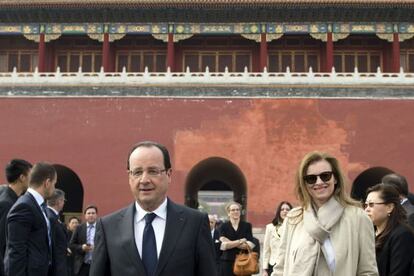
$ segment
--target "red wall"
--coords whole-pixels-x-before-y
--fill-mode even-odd
[[[313,150],[325,150],[339,158],[351,181],[367,168],[375,166],[387,167],[406,176],[413,190],[414,176],[413,164],[414,148],[414,100],[345,100],[309,99],[197,99],[137,98],[86,98],[0,98],[0,167],[4,166],[11,158],[20,157],[35,163],[43,160],[64,165],[76,171],[84,186],[84,204],[95,203],[99,206],[101,215],[111,212],[131,202],[132,198],[129,189],[126,171],[126,156],[131,145],[140,140],[155,140],[168,145],[173,159],[174,176],[169,195],[173,200],[183,203],[185,177],[194,165],[200,161],[212,156],[224,157],[236,164],[245,175],[248,186],[248,219],[260,227],[270,220],[278,201],[286,199],[294,201],[293,188],[294,174],[299,161],[306,152]],[[5,179],[3,170],[0,170],[0,179]]]

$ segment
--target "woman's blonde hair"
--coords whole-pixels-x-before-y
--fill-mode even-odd
[[[350,196],[345,192],[346,181],[344,176],[340,168],[338,160],[334,157],[324,152],[315,151],[309,153],[305,155],[301,162],[296,176],[295,191],[301,205],[305,209],[309,207],[312,201],[312,199],[307,189],[307,185],[304,179],[305,174],[306,175],[308,167],[312,164],[319,161],[325,160],[330,164],[332,168],[332,172],[337,182],[336,182],[334,190],[333,195],[340,204],[345,207],[347,205],[360,206],[360,203],[350,198]]]
[[[230,207],[233,205],[237,205],[239,208],[241,212],[242,207],[240,203],[234,201],[230,201],[232,202],[227,203],[225,207],[225,208],[228,214],[230,211]]]

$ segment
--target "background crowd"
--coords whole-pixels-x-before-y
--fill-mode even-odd
[[[129,183],[134,200],[132,204],[103,218],[98,218],[98,207],[91,204],[84,209],[83,222],[77,217],[71,217],[65,225],[59,218],[66,200],[64,191],[55,188],[57,177],[54,166],[43,162],[33,165],[22,159],[12,159],[5,169],[7,184],[0,186],[0,259],[0,276],[33,275],[39,276],[138,275],[232,276],[235,259],[240,252],[252,250],[261,255],[260,263],[262,276],[329,275],[341,276],[366,275],[395,276],[414,276],[414,207],[406,178],[397,174],[390,174],[383,177],[381,183],[371,183],[363,203],[353,200],[346,191],[346,180],[337,159],[329,154],[321,152],[309,152],[299,164],[295,181],[295,191],[298,201],[297,207],[286,201],[275,203],[276,209],[273,219],[266,227],[261,251],[259,240],[253,236],[251,223],[241,220],[242,206],[236,202],[226,204],[227,220],[221,221],[213,214],[208,215],[173,203],[166,195],[171,179],[171,167],[169,153],[165,147],[155,142],[142,142],[133,146],[128,156]]]

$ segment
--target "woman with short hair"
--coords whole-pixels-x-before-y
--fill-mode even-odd
[[[240,204],[236,202],[231,202],[226,205],[226,209],[229,219],[230,220],[225,222],[220,226],[219,230],[221,245],[221,250],[223,250],[220,259],[220,276],[233,276],[233,267],[236,256],[242,249],[247,249],[247,245],[252,248],[254,247],[252,231],[252,227],[250,223],[240,220],[241,214],[242,209]]]

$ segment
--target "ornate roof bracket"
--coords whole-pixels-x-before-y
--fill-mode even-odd
[[[335,42],[339,40],[347,38],[350,34],[351,33],[333,33],[332,36],[332,41]]]
[[[327,40],[327,34],[325,33],[311,33],[309,34],[312,38],[326,42]]]
[[[376,33],[376,36],[380,38],[381,39],[385,40],[389,42],[393,42],[394,37],[392,33],[391,34],[389,33]]]

